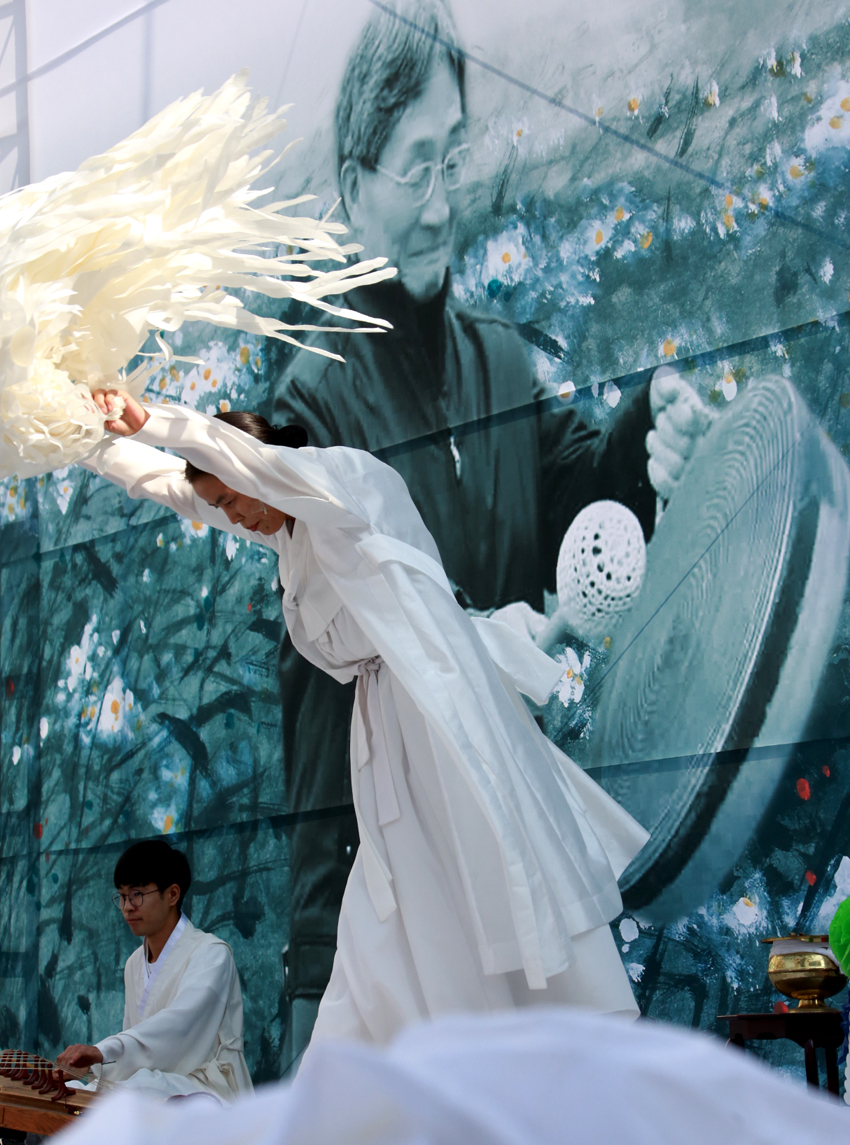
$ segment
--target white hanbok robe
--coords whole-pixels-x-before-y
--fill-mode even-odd
[[[644,830],[538,730],[516,688],[542,703],[560,676],[560,667],[503,623],[472,619],[457,605],[433,542],[399,474],[367,453],[342,447],[290,449],[263,445],[237,429],[180,405],[149,406],[150,419],[134,437],[105,440],[86,465],[124,487],[131,497],[149,497],[188,517],[267,545],[278,554],[285,622],[298,652],[342,682],[359,678],[351,734],[352,786],[361,844],[344,896],[333,974],[319,1011],[314,1037],[347,1036],[385,1042],[410,1021],[446,1012],[568,1001],[600,1010],[638,1012],[607,923],[622,910],[616,878],[648,838]],[[203,503],[183,477],[180,461],[148,447],[171,449],[232,488],[294,516],[295,527],[264,537],[230,524],[224,511]]]
[[[124,966],[125,1004],[123,1031],[96,1043],[103,1056],[100,1078],[165,1097],[206,1091],[228,1101],[253,1089],[243,1053],[243,1007],[239,978],[230,947],[219,938],[197,929],[188,921],[155,978],[140,1015],[140,1007],[147,982],[144,944],[134,951]]]

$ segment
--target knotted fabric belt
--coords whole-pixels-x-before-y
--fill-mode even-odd
[[[352,782],[367,888],[379,919],[383,922],[396,908],[396,900],[391,886],[392,876],[364,822],[360,805],[360,773],[367,764],[371,766],[376,802],[378,824],[381,828],[400,818],[401,814],[393,779],[381,705],[379,674],[384,662],[376,656],[358,665],[358,676],[352,726]]]

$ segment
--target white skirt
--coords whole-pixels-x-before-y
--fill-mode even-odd
[[[568,969],[547,979],[546,989],[530,990],[523,970],[485,975],[451,840],[446,835],[445,799],[426,722],[409,696],[388,671],[380,671],[381,706],[393,784],[400,814],[396,820],[379,827],[373,772],[368,765],[359,772],[359,815],[373,840],[380,842],[398,907],[380,922],[367,886],[361,848],[355,860],[343,898],[338,930],[338,943],[331,978],[320,1005],[311,1044],[330,1038],[348,1038],[382,1044],[391,1041],[404,1025],[451,1012],[486,1012],[538,1005],[569,1005],[635,1017],[640,1014],[610,928],[605,925],[572,937],[575,959]]]

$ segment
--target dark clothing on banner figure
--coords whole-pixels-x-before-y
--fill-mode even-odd
[[[346,357],[344,363],[300,351],[277,384],[274,419],[304,425],[314,446],[345,445],[377,453],[403,476],[442,557],[461,604],[483,611],[521,600],[542,612],[545,588],[552,590],[558,551],[566,529],[583,506],[603,498],[621,501],[636,513],[648,538],[655,518],[656,494],[647,477],[646,435],[652,426],[647,387],[623,396],[605,433],[584,423],[575,407],[543,401],[552,396],[533,375],[523,341],[507,322],[462,308],[448,294],[448,276],[441,293],[429,303],[416,303],[400,284],[390,283],[351,292],[350,306],[392,322],[393,330],[377,336],[313,335],[317,343]],[[339,684],[298,656],[287,637],[281,651],[284,768],[290,811],[342,808],[351,802],[348,739],[355,686]],[[340,902],[358,841],[353,816],[341,815],[295,826],[292,837],[292,907],[287,990],[289,997],[320,997],[331,971]]]

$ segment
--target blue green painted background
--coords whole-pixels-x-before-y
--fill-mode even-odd
[[[275,569],[262,549],[213,535],[151,505],[130,502],[105,482],[75,470],[0,487],[0,656],[4,688],[0,719],[0,1043],[52,1053],[71,1041],[100,1039],[120,1024],[123,1007],[121,967],[134,942],[110,903],[112,863],[129,840],[164,830],[188,850],[196,876],[187,910],[195,923],[231,942],[243,979],[248,1060],[257,1080],[278,1076],[281,1036],[281,953],[288,931],[287,801],[281,781],[277,657],[281,631]],[[468,64],[476,159],[453,281],[461,300],[517,322],[536,368],[556,391],[569,380],[587,418],[605,422],[629,376],[665,360],[688,361],[688,378],[709,404],[730,414],[752,378],[781,372],[792,381],[845,457],[850,443],[848,308],[850,229],[850,25],[843,16],[807,32],[774,27],[763,13],[763,50],[722,22],[713,30],[711,73],[657,52],[633,94],[574,113],[558,87],[571,62],[546,55],[532,91]],[[686,918],[661,929],[621,919],[621,945],[642,1007],[650,1016],[715,1029],[717,1013],[773,1006],[760,939],[802,922],[816,930],[850,888],[850,762],[850,630],[846,605],[834,646],[826,651],[828,693],[787,771],[787,781],[725,881]],[[194,328],[176,340],[180,352],[203,356],[204,367],[176,367],[152,380],[151,395],[215,411],[223,403],[267,410],[289,351]],[[551,734],[580,755],[575,714],[553,700],[547,714]],[[578,724],[585,739],[593,734],[593,705],[582,698]],[[796,1055],[775,1045],[764,1052],[790,1070]],[[594,659],[585,670],[588,685],[602,666]],[[498,65],[511,74],[509,52]]]

